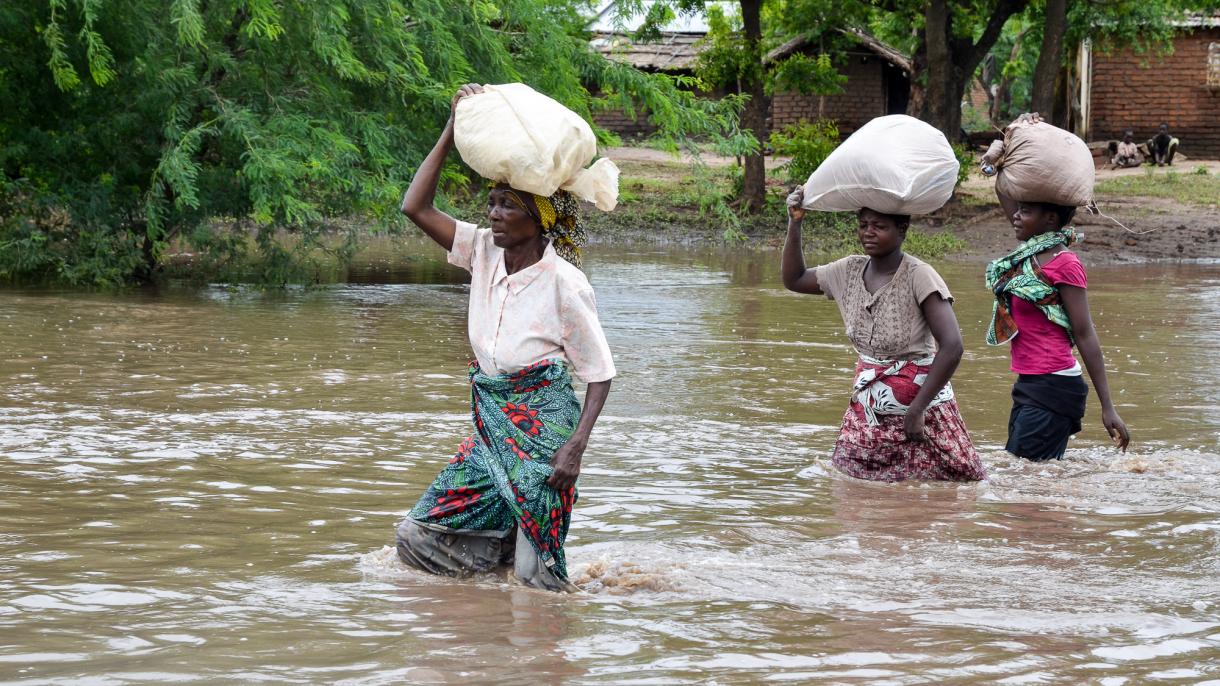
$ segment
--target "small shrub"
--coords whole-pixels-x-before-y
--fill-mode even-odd
[[[787,126],[771,133],[770,142],[776,154],[791,156],[791,160],[777,169],[784,174],[787,183],[803,183],[831,153],[839,145],[839,130],[833,120],[820,120],[815,122],[805,122]]]
[[[977,108],[972,105],[964,105],[962,109],[962,115],[961,128],[969,132],[977,132],[993,130],[993,126],[986,112],[986,108]]]
[[[959,163],[959,168],[955,187],[960,185],[969,178],[969,174],[976,164],[976,157],[974,152],[967,144],[954,144],[952,148]]]
[[[1200,165],[1196,167],[1193,173],[1197,175],[1206,176],[1210,173],[1208,169],[1205,165]]]

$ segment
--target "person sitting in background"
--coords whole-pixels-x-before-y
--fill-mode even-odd
[[[1134,141],[1134,132],[1129,129],[1124,132],[1123,140],[1117,145],[1117,151],[1111,161],[1111,165],[1116,168],[1137,167],[1142,163],[1143,157]]]
[[[1150,163],[1154,163],[1158,166],[1171,165],[1180,141],[1168,132],[1168,123],[1160,123],[1158,134],[1147,142]]]

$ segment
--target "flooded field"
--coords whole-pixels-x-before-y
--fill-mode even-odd
[[[955,683],[1220,684],[1220,385],[1220,272],[1209,266],[1130,266],[1090,269],[1090,297],[1118,408],[1133,433],[1133,451],[1124,456],[1107,445],[1095,398],[1065,461],[1029,464],[1003,453],[1011,381],[1006,350],[982,345],[989,305],[978,265],[942,264],[968,348],[954,383],[962,410],[992,477],[978,485],[870,484],[839,476],[828,464],[855,362],[833,303],[780,288],[777,253],[593,246],[587,264],[620,373],[587,452],[568,555],[583,595],[562,596],[527,590],[496,577],[458,583],[405,570],[385,551],[396,525],[468,431],[464,276],[442,264],[439,252],[412,244],[422,256],[369,261],[344,285],[285,291],[222,287],[113,295],[0,290],[0,682],[113,684],[165,682],[749,684],[763,682],[900,684]]]

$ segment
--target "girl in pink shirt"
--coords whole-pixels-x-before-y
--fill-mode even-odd
[[[1070,436],[1080,431],[1089,389],[1081,377],[1081,368],[1071,350],[1077,346],[1102,405],[1102,422],[1109,435],[1124,452],[1131,439],[1111,400],[1102,352],[1088,307],[1086,274],[1078,257],[1068,249],[1077,236],[1069,224],[1076,208],[1044,203],[1019,202],[1011,215],[1016,237],[1021,243],[1015,251],[987,265],[986,283],[996,296],[987,339],[989,344],[1011,343],[1011,370],[1019,375],[1014,388],[1006,449],[1013,454],[1036,461],[1062,458]]]

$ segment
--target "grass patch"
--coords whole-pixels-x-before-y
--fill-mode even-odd
[[[823,212],[809,212],[805,215],[804,228],[804,247],[806,251],[835,258],[862,253],[857,233],[857,220],[855,214],[850,212],[829,213]],[[936,259],[965,249],[967,245],[965,241],[948,231],[929,232],[913,228],[908,231],[903,247],[903,251],[923,259]]]
[[[1125,176],[1107,179],[1098,184],[1095,189],[1098,194],[1140,197],[1152,197],[1168,199],[1183,203],[1205,206],[1215,206],[1220,203],[1220,176],[1208,173],[1204,167],[1202,174],[1197,169],[1188,173],[1180,173],[1173,171],[1166,173],[1154,173],[1150,166],[1142,175]]]

